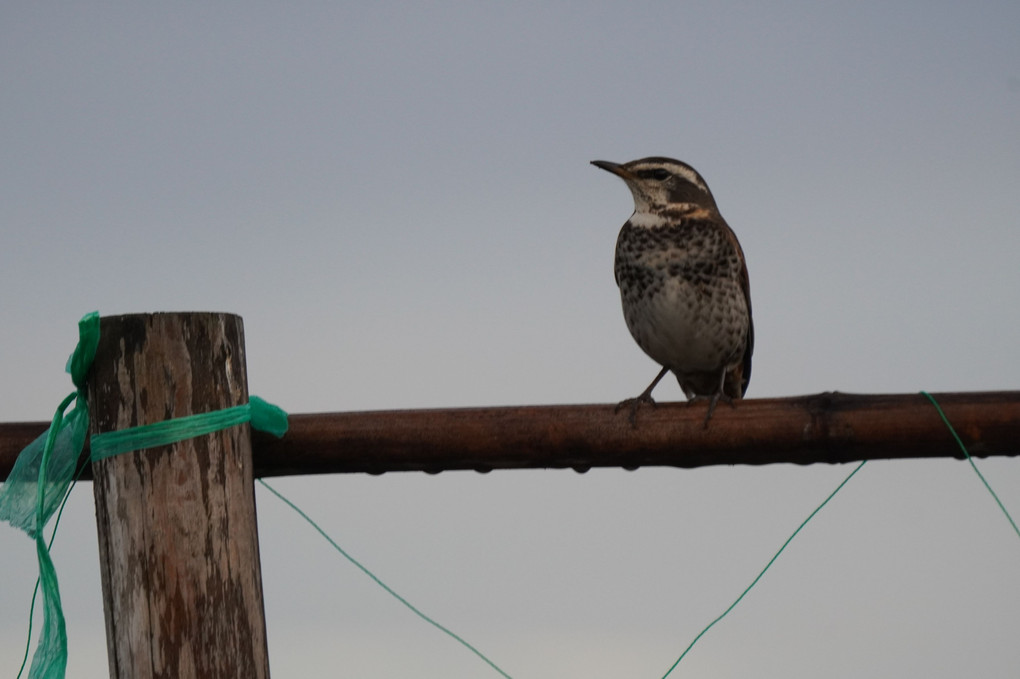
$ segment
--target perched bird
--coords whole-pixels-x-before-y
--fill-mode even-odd
[[[642,350],[663,368],[640,396],[620,402],[616,410],[629,406],[632,426],[640,403],[656,404],[650,393],[667,372],[674,373],[689,402],[709,398],[706,427],[720,398],[729,403],[744,396],[749,382],[754,339],[747,267],[739,242],[719,212],[705,180],[689,165],[669,158],[650,157],[621,164],[598,160],[591,163],[622,178],[634,196],[635,210],[618,235],[615,257],[615,274],[627,327]]]

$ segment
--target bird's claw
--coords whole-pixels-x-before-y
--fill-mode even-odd
[[[732,408],[735,408],[735,403],[733,398],[720,391],[709,396],[703,395],[695,395],[688,400],[688,404],[692,404],[707,399],[709,400],[708,408],[704,422],[704,428],[708,428],[711,419],[717,404],[720,400],[727,404]]]
[[[614,414],[625,408],[629,409],[629,413],[628,420],[632,427],[636,429],[636,413],[642,403],[648,404],[654,408],[657,407],[657,402],[647,393],[643,393],[637,397],[626,399],[618,403],[614,409]]]

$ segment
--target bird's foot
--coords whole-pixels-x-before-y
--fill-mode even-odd
[[[636,428],[636,412],[643,403],[648,404],[654,408],[657,407],[657,402],[653,399],[648,390],[637,397],[626,399],[618,403],[614,409],[614,414],[625,408],[629,409],[629,413],[628,420],[633,428]]]
[[[704,423],[704,428],[708,428],[711,419],[717,404],[720,400],[728,404],[731,408],[735,407],[734,399],[721,391],[710,395],[696,395],[690,398],[687,403],[691,404],[708,399],[709,403]]]

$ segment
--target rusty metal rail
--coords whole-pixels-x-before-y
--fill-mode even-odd
[[[690,468],[709,465],[792,463],[842,463],[865,459],[961,457],[961,452],[931,404],[920,394],[864,395],[832,392],[791,398],[743,400],[732,409],[721,405],[707,428],[703,427],[704,404],[674,403],[640,409],[634,428],[612,405],[566,405],[353,412],[291,415],[291,429],[282,440],[254,432],[255,476],[414,471],[474,470],[485,472],[496,469],[621,467],[668,466]],[[1020,455],[1020,391],[934,394],[974,457]],[[46,429],[46,422],[0,424],[0,480],[5,479],[19,450]]]

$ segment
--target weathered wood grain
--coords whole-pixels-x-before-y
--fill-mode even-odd
[[[249,425],[243,425],[166,446],[125,453],[92,464],[111,677],[117,679],[236,677],[266,678],[269,672],[256,522]],[[153,314],[101,318],[101,339],[89,381],[92,433],[113,431],[247,403],[242,319],[229,314]]]

